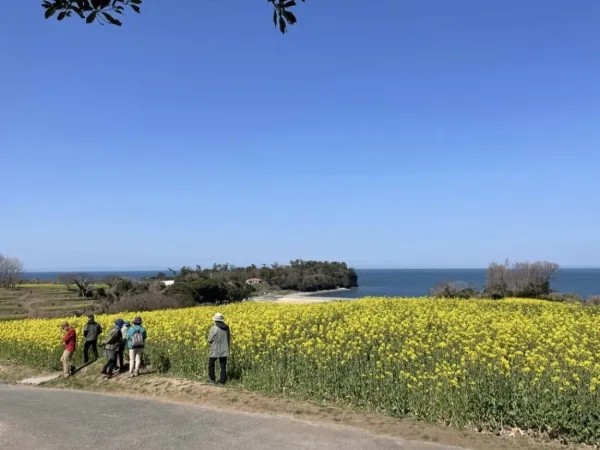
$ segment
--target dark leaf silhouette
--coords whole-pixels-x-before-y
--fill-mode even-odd
[[[91,0],[92,6],[95,9],[100,9],[107,8],[110,4],[110,0]]]
[[[105,12],[102,13],[106,20],[112,24],[117,26],[121,26],[123,24],[117,19],[116,19],[109,14]]]
[[[290,25],[296,24],[297,20],[294,14],[288,11],[282,11],[282,14]]]
[[[45,11],[44,14],[47,19],[58,13],[58,20],[61,21],[66,18],[73,17],[73,12],[87,23],[92,23],[98,19],[101,24],[111,24],[117,26],[121,26],[122,22],[114,17],[118,14],[124,15],[128,5],[137,14],[141,14],[141,6],[144,0],[41,0],[40,2]],[[295,14],[289,10],[297,6],[299,0],[267,0],[273,7],[273,22],[275,27],[279,29],[282,33],[286,33],[288,25],[294,25],[297,21]]]
[[[79,15],[82,19],[85,18],[85,17],[82,10],[78,7],[77,6],[73,6],[72,9],[75,13]]]
[[[282,33],[284,33],[287,31],[286,27],[287,29],[286,23],[283,17],[280,16],[279,19],[279,28]]]
[[[49,8],[48,6],[45,12],[45,18],[47,19],[51,17],[56,11],[56,6],[50,6]]]

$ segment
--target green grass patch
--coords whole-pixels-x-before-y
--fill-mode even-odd
[[[0,306],[17,306],[21,304],[21,302],[16,299],[12,299],[10,300],[0,300]]]
[[[67,291],[67,287],[63,284],[47,283],[43,283],[37,284],[31,283],[29,284],[22,284],[18,285],[18,288],[25,289],[50,289],[63,290]],[[90,285],[94,288],[100,288],[98,287],[108,288],[108,285],[106,284],[99,283]],[[71,288],[71,290],[78,290],[74,284]]]
[[[57,290],[36,290],[33,295],[40,296],[49,297],[70,296],[76,297],[79,293],[77,291]]]
[[[31,284],[22,284],[18,285],[18,288],[23,289],[62,289],[66,290],[66,286],[62,284],[44,283],[37,284],[33,283],[29,283]]]
[[[42,303],[52,305],[65,304],[69,304],[87,302],[92,300],[80,297],[66,297],[61,298],[46,298],[48,299],[40,298],[38,303]]]
[[[0,314],[7,314],[13,312],[17,312],[19,313],[23,311],[23,308],[18,305],[0,305]]]
[[[95,302],[87,302],[83,303],[80,303],[69,305],[42,306],[38,308],[42,311],[70,311],[89,308],[95,306]]]
[[[8,315],[0,315],[0,321],[18,320],[27,318],[27,314],[12,314]]]

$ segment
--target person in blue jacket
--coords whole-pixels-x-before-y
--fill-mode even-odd
[[[139,371],[141,364],[144,347],[147,339],[147,331],[142,325],[142,321],[141,317],[137,317],[133,320],[133,324],[129,329],[127,333],[127,345],[129,352],[129,377],[134,377],[139,375]]]

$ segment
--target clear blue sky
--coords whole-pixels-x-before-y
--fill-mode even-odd
[[[141,17],[129,12],[122,28],[88,25],[74,19],[60,23],[44,20],[40,0],[19,0],[3,4],[0,32],[0,178],[2,182],[0,252],[20,257],[28,270],[94,268],[156,268],[223,262],[238,264],[284,262],[297,258],[346,260],[356,267],[484,267],[489,261],[550,259],[564,266],[600,266],[600,2],[596,0],[419,1],[309,0],[295,8],[299,23],[284,37],[272,27],[270,6],[264,0],[228,2],[221,0],[145,1]]]

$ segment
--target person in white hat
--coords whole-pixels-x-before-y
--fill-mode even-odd
[[[219,360],[220,366],[220,373],[219,384],[225,384],[227,380],[227,359],[230,353],[230,345],[231,335],[229,326],[225,323],[223,314],[217,313],[213,318],[215,323],[211,328],[208,335],[208,343],[210,347],[209,360],[209,383],[214,385],[216,380],[215,367],[216,361]]]

